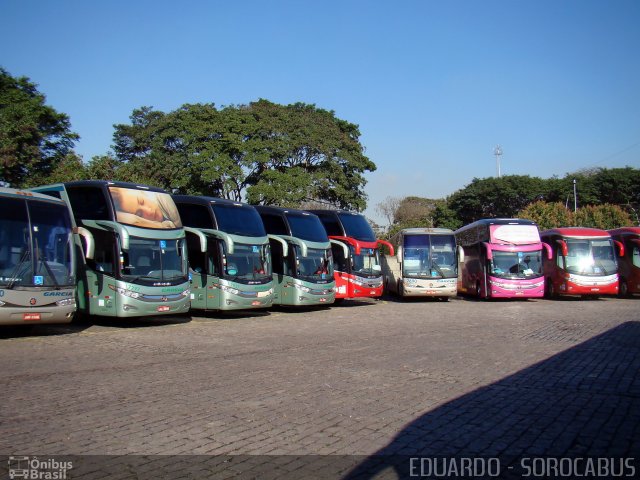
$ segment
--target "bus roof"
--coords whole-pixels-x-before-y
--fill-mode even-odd
[[[541,237],[544,236],[550,236],[555,235],[567,237],[610,237],[609,232],[605,230],[587,227],[562,227],[546,230],[540,233]]]
[[[78,181],[73,181],[50,185],[43,186],[43,187],[60,186],[101,186],[125,188],[157,192],[168,193],[164,189],[157,187],[133,183],[107,180],[76,180]]]
[[[412,228],[407,228],[400,230],[399,234],[400,233],[404,235],[428,235],[426,234],[435,235],[452,235],[454,234],[453,230],[444,228],[428,228],[414,227]]]
[[[176,203],[181,202],[186,202],[194,204],[203,205],[207,206],[213,203],[221,205],[229,205],[243,207],[249,207],[254,208],[254,206],[244,203],[231,200],[214,197],[207,196],[185,195],[172,195],[172,197]]]
[[[6,187],[0,187],[0,195],[5,196],[17,196],[22,198],[27,197],[34,199],[52,202],[52,203],[65,204],[62,200],[52,196],[28,190],[17,189]]]
[[[313,209],[308,211],[318,216],[323,224],[329,236],[340,236],[351,237],[364,242],[376,242],[377,240],[374,232],[364,215],[344,210]],[[351,221],[352,217],[354,221]]]
[[[640,227],[622,227],[617,229],[609,230],[607,231],[613,236],[640,236]]]
[[[468,228],[474,227],[482,225],[538,225],[533,221],[528,219],[512,218],[486,218],[484,219],[480,219],[476,221],[462,227],[457,230],[458,231]]]

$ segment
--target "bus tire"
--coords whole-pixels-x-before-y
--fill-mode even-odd
[[[479,281],[477,282],[476,283],[476,290],[475,292],[477,297],[479,298],[483,298],[482,295],[481,283]]]
[[[552,280],[548,278],[545,281],[545,297],[549,299],[552,299],[557,297],[553,284]]]
[[[397,292],[398,296],[402,299],[404,299],[405,294],[403,284],[401,280],[399,280],[397,284]]]
[[[625,278],[624,277],[620,277],[619,282],[619,287],[618,296],[622,298],[629,296],[629,290],[627,282]]]

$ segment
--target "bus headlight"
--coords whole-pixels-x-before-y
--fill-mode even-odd
[[[113,285],[109,284],[109,288],[114,291],[118,294],[127,297],[131,298],[136,299],[140,298],[142,295],[141,293],[126,289],[121,287],[117,287]]]
[[[306,293],[310,293],[311,291],[311,289],[305,286],[295,283],[293,285],[295,288],[300,290]]]
[[[240,292],[239,290],[225,285],[220,285],[220,289],[225,292],[230,293],[234,295],[238,295]]]
[[[61,306],[66,306],[75,305],[75,298],[72,297],[72,298],[61,299],[61,300],[56,301],[56,305]]]

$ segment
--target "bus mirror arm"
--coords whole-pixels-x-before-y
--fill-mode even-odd
[[[387,246],[387,247],[389,250],[391,256],[393,256],[395,254],[393,245],[391,243],[384,240],[377,240],[378,245],[382,245]]]
[[[547,258],[548,260],[552,260],[553,256],[552,248],[551,247],[548,243],[544,242],[542,242],[542,244],[547,254]]]
[[[207,248],[207,240],[205,235],[200,231],[194,228],[190,227],[183,227],[185,231],[186,232],[190,233],[198,237],[200,241],[200,250],[202,253],[206,252]]]
[[[84,253],[86,259],[94,259],[95,245],[93,236],[89,230],[83,227],[74,227],[73,233],[80,235],[84,240],[84,247],[85,245]]]
[[[209,234],[218,238],[222,240],[225,244],[226,249],[228,254],[234,254],[234,242],[230,235],[220,231],[212,229],[203,229],[202,232],[206,234]]]
[[[397,249],[397,254],[396,258],[399,264],[400,263],[402,262],[402,257],[403,249],[402,245],[399,245]]]
[[[270,234],[268,234],[268,238],[276,241],[282,244],[283,252],[283,257],[287,257],[288,255],[288,243],[283,239],[276,235]]]
[[[619,257],[623,257],[625,255],[625,251],[623,243],[619,242],[621,241],[613,240],[616,245],[618,248]]]
[[[483,244],[486,248],[486,252],[487,252],[486,256],[488,260],[492,260],[493,256],[492,255],[492,250],[490,244],[486,242],[483,242]]]
[[[557,239],[556,242],[560,245],[561,249],[562,256],[565,256],[565,258],[568,254],[568,248],[567,244],[564,240],[560,239]]]
[[[342,248],[344,255],[345,259],[349,258],[349,250],[346,244],[342,242],[334,239],[330,239],[330,243],[334,244]]]
[[[458,262],[464,262],[465,255],[464,254],[464,250],[461,246],[457,246],[458,260]]]

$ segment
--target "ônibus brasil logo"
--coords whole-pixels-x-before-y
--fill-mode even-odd
[[[15,479],[38,480],[63,480],[67,479],[67,471],[73,468],[72,462],[68,461],[62,461],[51,458],[43,459],[33,456],[10,456],[8,460],[9,477],[11,480]]]

